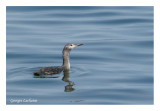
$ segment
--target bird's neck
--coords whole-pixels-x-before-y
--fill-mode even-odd
[[[67,51],[63,50],[63,68],[66,70],[70,70],[70,51],[66,50]]]

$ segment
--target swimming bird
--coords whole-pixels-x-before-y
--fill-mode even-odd
[[[84,44],[75,44],[69,43],[65,45],[62,52],[63,58],[63,62],[62,66],[50,67],[45,67],[36,72],[33,73],[35,74],[39,74],[37,75],[42,74],[49,75],[53,74],[57,74],[63,71],[67,71],[70,70],[70,51],[76,47],[83,45]]]

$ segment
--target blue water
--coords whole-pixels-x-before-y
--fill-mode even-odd
[[[58,7],[8,7],[7,8],[7,81],[6,103],[9,104],[75,104],[103,104],[107,105],[112,104],[124,104],[122,105],[130,104],[132,105],[153,104],[153,56],[153,7],[148,6],[134,7],[76,7]],[[61,73],[47,78],[35,77],[32,73],[43,67],[52,66],[60,66],[62,63],[62,49],[66,43],[83,43],[84,45],[75,49],[71,53],[71,72],[66,74]]]

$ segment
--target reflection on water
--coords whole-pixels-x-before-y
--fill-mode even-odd
[[[75,90],[73,87],[74,86],[74,82],[70,81],[69,79],[70,75],[70,71],[69,70],[65,70],[67,71],[64,71],[64,75],[62,79],[62,80],[68,83],[69,84],[65,86],[65,90],[63,91],[67,92],[71,92]]]
[[[70,74],[70,70],[64,70],[63,72],[63,76],[62,80],[67,83],[69,84],[65,86],[65,90],[63,91],[67,92],[71,92],[75,90],[73,87],[74,86],[74,82],[73,82],[69,80]],[[58,74],[51,74],[53,75],[49,74],[51,75],[40,74],[34,73],[34,78],[58,78],[59,77]]]

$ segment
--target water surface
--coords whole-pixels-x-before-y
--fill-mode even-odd
[[[153,7],[75,7],[16,7],[8,6],[7,9],[7,83],[7,96],[6,98],[7,104],[85,104],[103,104],[107,105],[112,104],[134,104],[132,105],[139,104],[153,104],[153,26]],[[43,67],[52,66],[60,66],[62,63],[62,49],[66,43],[83,43],[84,45],[75,49],[71,53],[71,73],[59,74],[46,78],[35,77],[32,73]]]

